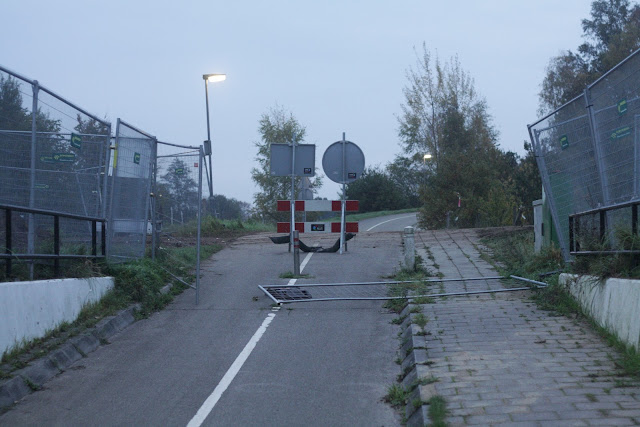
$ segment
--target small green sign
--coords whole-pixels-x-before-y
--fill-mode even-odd
[[[141,154],[136,152],[134,153],[133,162],[136,164],[140,164]]]
[[[55,162],[52,155],[41,155],[40,157],[40,161],[44,163],[53,163]]]
[[[569,144],[568,136],[566,135],[564,135],[560,137],[561,148],[564,150],[564,149],[568,148]]]
[[[623,99],[618,102],[617,107],[618,114],[621,115],[625,114],[627,111],[628,107],[626,99]]]
[[[72,153],[54,153],[52,157],[54,161],[59,162],[74,162],[76,158],[76,155]]]
[[[49,189],[49,185],[48,184],[36,183],[35,186],[36,189]]]
[[[184,168],[176,168],[175,170],[175,174],[178,175],[183,175],[185,172]]]
[[[71,133],[71,135],[70,142],[73,147],[80,149],[82,144],[82,140],[81,136],[73,133]]]
[[[627,136],[631,134],[632,130],[632,126],[625,126],[614,130],[611,134],[611,140],[621,139],[622,138]]]

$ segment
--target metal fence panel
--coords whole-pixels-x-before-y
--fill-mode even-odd
[[[638,127],[640,115],[640,55],[635,55],[630,58],[604,77],[596,82],[588,89],[593,107],[595,122],[595,136],[600,147],[603,162],[604,182],[607,196],[606,205],[628,201],[638,197]]]
[[[56,213],[106,218],[106,175],[111,126],[107,121],[98,118],[39,84],[5,68],[0,67],[0,204],[52,211]],[[45,216],[29,214],[21,214],[15,217],[18,222],[25,220],[17,234],[26,236],[26,249],[23,253],[51,253],[50,228]],[[73,244],[73,251],[81,252],[91,245],[92,237],[90,226],[79,227],[66,221],[61,221],[62,240]],[[25,239],[18,238],[18,242],[23,243]]]
[[[568,216],[575,213],[635,200],[640,197],[639,179],[640,169],[640,51],[637,51],[587,88],[584,94],[563,106],[543,119],[530,126],[530,132],[545,190],[550,201],[550,206],[565,259],[569,260],[569,231]],[[607,216],[608,229],[611,233],[616,223],[622,221],[628,224],[628,213],[615,214],[610,212]],[[585,222],[585,228],[594,228]],[[608,238],[613,241],[614,237],[609,233]]]
[[[557,218],[556,227],[562,250],[568,252],[568,215],[579,210],[583,210],[602,204],[602,191],[595,158],[593,141],[584,97],[578,97],[557,112],[532,127],[533,142],[540,169],[545,191],[551,202],[552,208]]]
[[[111,183],[111,200],[109,226],[108,256],[111,262],[120,262],[144,257],[149,214],[149,197],[151,189],[152,175],[156,145],[155,138],[118,119]]]

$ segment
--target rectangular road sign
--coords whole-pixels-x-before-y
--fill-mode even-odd
[[[295,210],[299,212],[305,211],[308,212],[318,212],[322,211],[329,212],[341,212],[341,201],[321,200],[295,200]],[[277,200],[277,211],[282,212],[289,212],[290,208],[291,202],[287,200]],[[347,200],[345,208],[346,212],[355,212],[359,210],[359,201],[355,200]]]
[[[295,222],[295,229],[300,233],[340,233],[341,229],[340,222]],[[345,231],[349,233],[359,233],[359,222],[346,222]],[[277,233],[290,233],[290,222],[277,222]]]
[[[292,159],[293,151],[292,146],[288,144],[271,144],[270,161],[270,174],[276,176],[291,176]],[[315,144],[297,144],[295,150],[295,176],[315,176]]]

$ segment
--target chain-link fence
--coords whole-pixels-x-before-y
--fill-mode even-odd
[[[559,242],[565,258],[569,260],[569,215],[639,199],[640,138],[640,50],[636,52],[587,88],[584,93],[529,127],[530,134]],[[607,213],[608,231],[612,232],[618,223],[628,228],[630,212],[622,211]],[[594,226],[585,223],[581,230],[596,230]]]
[[[13,258],[54,260],[57,272],[60,254],[96,255],[97,247],[105,247],[110,262],[122,262],[145,257],[147,243],[152,243],[152,257],[158,251],[185,278],[196,272],[196,290],[199,283],[199,261],[202,208],[203,148],[160,142],[153,136],[119,119],[112,147],[111,124],[88,113],[33,81],[0,67],[0,223],[8,225],[0,228],[0,250],[10,272]],[[156,156],[159,144],[163,148],[161,156]],[[198,255],[193,259],[193,247]]]
[[[106,176],[111,128],[109,123],[92,115],[39,84],[0,66],[0,205],[48,211],[55,213],[76,215],[95,218],[106,218]],[[15,211],[11,220],[12,253],[35,254],[52,254],[54,244],[51,240],[53,217]],[[62,244],[61,253],[89,254],[93,236],[90,222],[62,218],[59,223]],[[0,233],[0,244],[4,246],[7,234],[5,228]],[[7,214],[3,211],[1,220],[5,221]]]
[[[193,286],[183,279],[195,272],[196,301],[198,299],[200,266],[199,259],[201,244],[200,234],[201,230],[202,206],[203,160],[202,150],[199,148],[159,142],[160,152],[157,157],[155,172],[154,200],[153,211],[156,226],[159,231],[158,238],[154,240],[155,247],[154,253],[168,262],[184,277],[178,279],[189,286]],[[191,247],[196,249],[196,258],[194,263]]]
[[[113,158],[113,166],[111,170],[111,202],[109,212],[109,224],[108,257],[111,262],[121,262],[129,260],[142,258],[145,253],[147,234],[151,232],[149,221],[150,197],[157,143],[155,137],[148,134],[119,119],[118,118]]]

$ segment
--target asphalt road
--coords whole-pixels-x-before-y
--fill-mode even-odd
[[[363,232],[371,231],[372,232],[395,231],[403,231],[404,227],[417,225],[416,213],[406,213],[402,214],[399,214],[382,217],[363,220],[359,222],[359,230]]]
[[[278,278],[280,274],[292,270],[293,262],[286,245],[273,245],[264,234],[242,238],[204,263],[200,305],[195,306],[193,290],[184,292],[166,309],[134,324],[102,347],[47,384],[43,390],[28,396],[0,418],[0,425],[255,425],[367,425],[388,426],[400,424],[400,417],[382,400],[388,386],[394,383],[399,368],[394,362],[398,345],[396,327],[389,322],[395,317],[373,301],[340,301],[289,304],[274,312],[271,302],[258,288],[259,284],[286,284],[290,280]],[[361,232],[343,255],[315,253],[307,261],[303,273],[311,275],[298,283],[329,283],[355,281],[375,281],[393,273],[401,259],[400,233],[382,232],[390,227],[399,230],[416,219],[405,214],[361,222]],[[307,238],[304,243],[330,246],[334,241]]]

